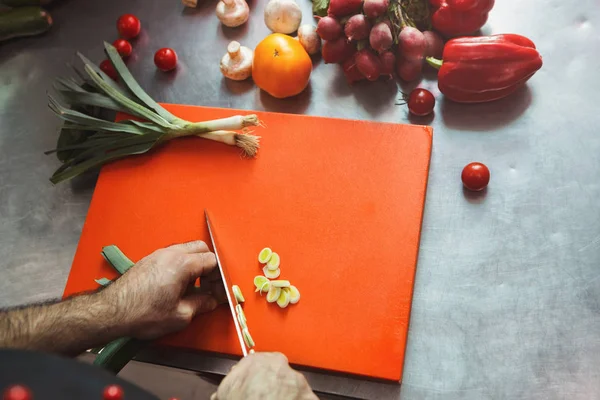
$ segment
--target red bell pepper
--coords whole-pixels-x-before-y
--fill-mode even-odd
[[[542,67],[542,59],[533,42],[527,38],[516,34],[502,34],[498,35],[477,37],[465,37],[453,39],[446,43],[443,53],[443,61],[428,57],[426,62],[439,69],[438,78],[438,87],[443,94],[450,99],[457,102],[472,103],[492,101],[508,96],[522,86],[538,70]]]
[[[489,13],[494,5],[494,0],[429,0],[434,12],[431,19],[433,28],[446,36],[457,36],[470,34],[478,30],[486,23]]]

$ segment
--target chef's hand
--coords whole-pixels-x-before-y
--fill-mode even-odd
[[[218,304],[217,298],[225,294],[216,266],[215,256],[201,240],[172,246],[154,252],[141,260],[120,278],[98,294],[112,305],[117,318],[122,322],[127,336],[143,339],[154,339],[169,333],[183,329],[188,325],[196,314],[214,310]],[[208,287],[208,291],[193,287],[197,277],[202,277],[203,289]],[[209,285],[204,284],[209,281]]]
[[[211,396],[211,400],[318,400],[303,375],[295,371],[289,366],[287,358],[282,353],[256,353],[251,354],[240,361],[224,379],[218,388],[217,392]]]

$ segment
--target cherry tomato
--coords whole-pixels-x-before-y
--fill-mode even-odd
[[[132,52],[132,46],[127,40],[123,39],[118,39],[113,42],[113,45],[121,56],[122,58],[126,58],[130,56]]]
[[[472,162],[464,167],[461,177],[464,186],[468,189],[474,191],[480,191],[484,189],[488,185],[490,178],[490,172],[486,165],[478,162]]]
[[[141,24],[139,19],[135,15],[129,14],[125,14],[120,16],[117,22],[117,28],[119,33],[123,38],[127,39],[131,39],[136,37],[140,32],[141,28]]]
[[[122,400],[124,396],[124,395],[123,391],[121,387],[117,385],[108,385],[104,390],[103,395],[103,399],[106,400]]]
[[[154,62],[158,69],[166,72],[172,70],[176,67],[178,58],[174,50],[170,48],[160,48],[155,54],[154,58]]]
[[[411,113],[417,116],[424,116],[428,115],[432,113],[435,105],[435,99],[433,95],[430,91],[421,88],[417,88],[412,91],[409,96],[407,102],[409,110]]]
[[[104,73],[114,80],[118,80],[118,74],[114,67],[110,61],[111,60],[106,60],[102,61],[99,67]]]
[[[32,395],[30,390],[24,386],[20,385],[13,385],[4,391],[3,396],[3,400],[32,400]]]

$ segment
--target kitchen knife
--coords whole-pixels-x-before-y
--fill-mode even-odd
[[[206,221],[217,263],[217,265],[220,271],[227,297],[229,306],[242,351],[244,357],[248,355],[248,351],[243,337],[242,330],[239,324],[235,307],[236,300],[232,290],[231,281],[228,274],[221,261],[216,245],[212,226],[210,220],[208,211],[205,210]]]

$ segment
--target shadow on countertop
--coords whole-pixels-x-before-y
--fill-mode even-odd
[[[532,94],[530,89],[526,85],[516,92],[505,98],[495,101],[485,103],[473,104],[468,104],[456,103],[450,100],[444,98],[440,99],[441,105],[441,116],[445,125],[450,128],[469,131],[482,131],[498,129],[512,122],[520,117],[530,105],[532,101]]]
[[[305,90],[299,94],[288,98],[280,99],[274,97],[270,95],[263,90],[257,89],[259,92],[259,101],[265,111],[298,114],[304,114],[310,104],[312,95],[312,88],[310,82]]]

